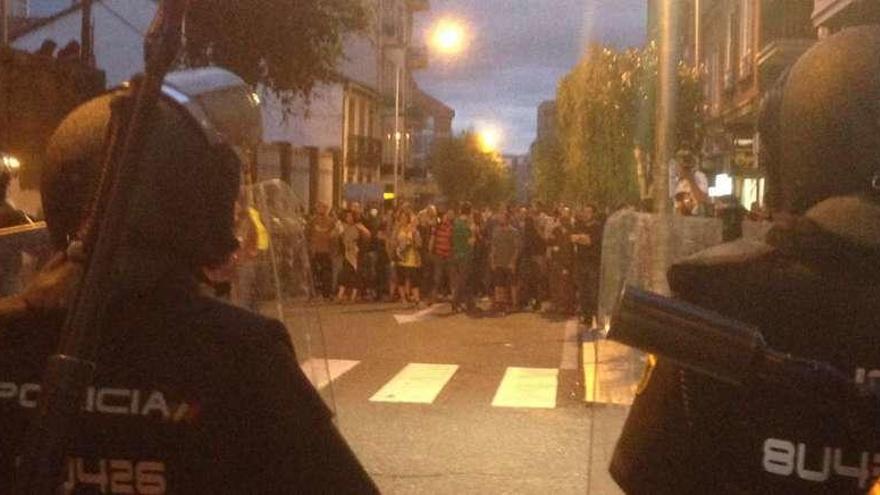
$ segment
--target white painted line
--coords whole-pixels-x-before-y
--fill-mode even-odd
[[[442,308],[442,304],[435,304],[412,314],[395,314],[394,317],[399,325],[408,324],[434,319],[437,317],[436,313]]]
[[[560,369],[567,370],[574,370],[578,369],[578,361],[579,341],[578,337],[579,323],[578,319],[571,319],[566,322],[560,367]]]
[[[360,363],[360,361],[331,359],[327,360],[316,358],[310,358],[301,364],[301,368],[308,379],[316,389],[320,389],[337,379]]]
[[[458,365],[444,364],[434,364],[410,363],[369,399],[373,402],[417,403],[428,404],[433,402],[458,369]]]
[[[492,402],[492,406],[497,407],[532,408],[555,408],[558,382],[558,369],[528,368],[508,367]]]
[[[598,372],[596,356],[597,348],[595,342],[584,342],[582,345],[583,362],[585,393],[585,402],[596,402],[598,395],[599,382],[597,372]]]

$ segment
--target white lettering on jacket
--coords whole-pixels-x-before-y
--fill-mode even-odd
[[[134,389],[107,387],[88,387],[82,410],[91,413],[114,415],[131,415],[160,418],[165,421],[174,422],[193,421],[198,408],[184,401],[178,402],[169,402],[163,392],[156,390],[147,391]],[[13,401],[23,408],[28,409],[36,408],[40,389],[40,384],[28,383],[18,384],[10,382],[0,382],[0,401]]]

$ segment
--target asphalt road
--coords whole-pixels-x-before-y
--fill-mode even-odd
[[[620,494],[607,475],[607,460],[625,414],[624,407],[586,404],[575,321],[555,320],[543,314],[521,313],[503,317],[451,315],[448,304],[418,311],[399,305],[385,304],[328,305],[288,308],[287,322],[307,373],[336,411],[338,426],[384,494],[397,494],[586,494]]]

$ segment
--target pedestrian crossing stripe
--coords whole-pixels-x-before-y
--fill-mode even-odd
[[[458,369],[459,365],[441,364],[409,363],[376,393],[368,400],[375,402],[413,403],[432,404],[436,398]]]
[[[598,395],[599,382],[597,372],[597,347],[595,342],[584,342],[582,345],[582,367],[584,375],[585,393],[585,402],[596,402]]]
[[[640,354],[625,346],[606,340],[582,342],[582,363],[584,392],[584,400],[589,403],[613,404],[625,406],[631,405],[638,388],[639,378],[642,374],[643,364],[639,358]]]
[[[314,387],[319,390],[336,380],[359,364],[360,361],[351,360],[310,358],[300,365],[303,372]]]
[[[511,367],[506,370],[505,374],[492,402],[492,406],[497,407],[528,408],[555,408],[558,383],[558,369],[528,368]]]
[[[409,363],[368,400],[375,402],[432,404],[459,369],[459,365],[445,364]],[[502,408],[556,408],[559,369],[511,367],[506,369],[505,373],[492,401],[492,406]],[[334,382],[361,363],[355,360],[311,358],[300,364],[303,372],[316,389],[321,389]]]

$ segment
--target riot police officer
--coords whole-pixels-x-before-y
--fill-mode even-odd
[[[144,142],[144,159],[130,203],[124,239],[113,262],[118,278],[109,299],[108,323],[98,350],[95,380],[88,390],[69,445],[61,490],[73,493],[375,493],[376,488],[330,420],[332,415],[300,369],[284,325],[200,294],[198,287],[205,269],[223,264],[238,246],[233,219],[242,165],[226,140],[244,119],[236,112],[226,125],[211,119],[224,114],[210,111],[177,88],[167,86]],[[19,299],[6,301],[7,317],[0,320],[0,493],[9,493],[15,481],[15,466],[40,393],[41,374],[47,358],[57,347],[63,312],[46,309],[60,298],[36,287]],[[84,217],[97,182],[113,112],[124,111],[130,91],[122,89],[88,102],[67,117],[52,137],[42,183],[43,206],[54,247],[62,253]],[[234,76],[217,69],[189,76],[189,87],[202,88]],[[75,271],[65,267],[59,254],[54,271],[65,284],[46,283],[60,292]],[[28,294],[45,307],[32,307]],[[176,79],[186,87],[187,77]]]
[[[816,44],[797,61],[763,110],[760,127],[770,182],[772,207],[789,221],[777,223],[765,242],[741,241],[712,248],[674,265],[668,276],[675,296],[761,328],[769,346],[801,357],[828,362],[863,384],[880,374],[880,181],[880,26],[849,28]],[[831,411],[760,383],[736,389],[678,367],[662,359],[650,370],[630,412],[610,465],[613,478],[629,493],[757,493],[762,494],[865,493],[880,470],[880,445],[849,427],[847,403]]]

